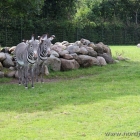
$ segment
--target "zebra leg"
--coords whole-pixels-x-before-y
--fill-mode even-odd
[[[16,67],[16,68],[18,72],[18,82],[20,86],[21,84],[21,73],[20,68],[17,62]]]
[[[21,72],[22,71],[18,70],[18,75],[19,79],[18,77],[19,81],[19,85],[21,85]]]
[[[34,87],[34,68],[32,68],[31,71],[31,85],[33,89]]]
[[[38,82],[38,81],[39,77],[38,79],[40,68],[39,70],[39,65],[37,64],[35,68],[35,74],[36,82]]]
[[[25,71],[23,67],[21,67],[21,82],[24,86],[25,82]]]
[[[44,69],[45,68],[43,64],[42,63],[41,70],[41,82],[44,83],[43,79]]]
[[[27,66],[24,70],[25,82],[25,87],[27,90],[28,86],[28,68]]]

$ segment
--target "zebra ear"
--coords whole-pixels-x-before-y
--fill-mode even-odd
[[[45,37],[41,39],[43,40],[47,40],[47,34],[44,36]]]
[[[49,37],[49,40],[52,41],[55,37],[55,35],[51,35],[53,36]]]
[[[31,40],[29,40],[29,44],[30,43],[35,40],[34,35],[34,33],[31,38]]]
[[[34,38],[34,33],[31,38],[32,41],[36,40]]]

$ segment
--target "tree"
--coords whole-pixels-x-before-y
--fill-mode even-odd
[[[23,0],[25,1],[17,0],[1,0],[0,3],[0,16],[3,17],[22,17],[32,15],[36,15],[41,13],[41,9],[44,4],[44,0]]]
[[[42,17],[47,18],[53,20],[70,20],[72,19],[75,12],[75,2],[76,4],[75,0],[46,0],[44,5],[43,8]]]

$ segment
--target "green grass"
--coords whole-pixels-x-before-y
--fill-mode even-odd
[[[26,90],[23,86],[18,86],[18,84],[6,84],[2,82],[7,80],[2,78],[0,80],[0,139],[3,140],[70,140],[119,140],[137,140],[140,136],[140,102],[140,49],[135,46],[111,46],[113,57],[115,58],[116,51],[120,52],[124,51],[124,56],[130,58],[130,60],[108,65],[103,67],[94,66],[89,68],[81,68],[77,70],[62,72],[51,72],[47,78],[57,80],[53,82],[48,82],[43,84],[39,83],[35,83],[35,88]],[[123,134],[120,136],[106,136],[105,133],[110,133],[119,132]],[[139,137],[135,136],[129,136],[123,135],[124,132],[129,133],[134,133],[139,132]]]

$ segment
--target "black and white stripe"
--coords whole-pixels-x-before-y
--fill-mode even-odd
[[[37,71],[37,75],[36,73],[37,77],[37,82],[38,80],[38,76],[40,73],[41,77],[41,82],[43,82],[43,75],[45,67],[44,64],[44,60],[45,62],[50,54],[51,41],[56,37],[54,35],[49,38],[48,39],[47,34],[46,34],[41,37],[40,38],[40,42],[38,50],[38,56]]]
[[[35,66],[37,62],[38,55],[37,52],[39,45],[37,41],[35,41],[33,35],[32,38],[28,43],[21,42],[23,43],[18,44],[15,50],[15,54],[16,58],[18,71],[19,75],[19,85],[22,81],[25,85],[25,88],[29,88],[27,87],[28,83],[28,77],[29,71],[31,76],[32,87],[34,87],[33,80],[34,82],[34,72]]]

